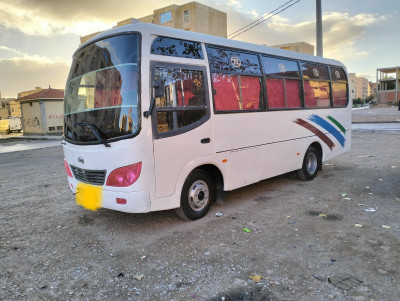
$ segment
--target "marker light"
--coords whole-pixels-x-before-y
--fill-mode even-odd
[[[127,200],[123,198],[116,198],[116,203],[120,205],[126,205],[127,204]]]
[[[142,162],[138,162],[138,163],[132,165],[126,166],[116,169],[110,173],[110,174],[107,179],[106,186],[121,187],[126,187],[131,185],[139,178],[141,171]]]
[[[64,157],[64,165],[66,170],[67,176],[71,177],[72,179],[73,177],[73,176],[70,168],[66,160],[65,159]]]

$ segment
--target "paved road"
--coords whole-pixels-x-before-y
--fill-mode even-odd
[[[2,142],[0,145],[0,153],[5,153],[36,149],[51,147],[60,145],[62,140],[60,139],[54,140],[24,140],[21,136],[20,139],[7,142]],[[400,132],[400,123],[356,123],[351,126],[354,131],[391,131]]]
[[[21,151],[28,150],[44,148],[58,146],[61,144],[61,140],[23,140],[19,141],[16,141],[1,143],[0,148],[0,153],[4,153]]]
[[[371,130],[376,131],[400,131],[400,123],[355,123],[357,124],[352,124],[352,130],[360,131],[367,131]]]

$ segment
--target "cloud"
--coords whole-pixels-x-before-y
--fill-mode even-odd
[[[350,54],[358,57],[366,56],[368,52],[362,49],[357,49],[356,41],[361,37],[365,35],[367,28],[386,21],[392,17],[389,15],[381,15],[367,14],[363,13],[352,15],[348,13],[331,12],[323,16],[323,30],[324,56],[342,59]],[[288,18],[277,15],[235,39],[246,40],[255,43],[271,45],[303,41],[315,46],[315,32],[315,20],[292,24]]]
[[[113,1],[89,0],[73,0],[65,1],[43,0],[17,0],[7,1],[2,0],[0,3],[0,24],[7,28],[17,29],[27,35],[46,36],[71,33],[78,35],[84,35],[110,28],[115,25],[117,21],[123,20],[132,17],[140,17],[148,15],[152,13],[154,9],[165,6],[170,5],[170,1],[164,0],[155,2],[151,2],[144,0],[120,0],[117,2]],[[181,0],[176,0],[176,4],[184,3],[187,1]]]
[[[38,57],[33,57],[31,58],[5,59],[0,60],[0,81],[0,89],[2,97],[11,97],[16,98],[18,93],[27,90],[31,90],[35,87],[40,86],[44,88],[48,87],[50,85],[54,88],[59,88],[63,89],[69,72],[69,65],[62,62],[51,62],[45,59]]]

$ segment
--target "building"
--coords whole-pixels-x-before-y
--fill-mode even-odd
[[[226,13],[196,2],[191,2],[181,5],[172,5],[154,10],[152,15],[139,18],[137,20],[141,22],[154,24],[201,33],[222,37],[227,37],[227,17]],[[130,18],[117,22],[116,28],[117,27],[132,23],[135,19]],[[93,37],[101,32],[96,32],[80,38],[82,43]]]
[[[349,73],[349,79],[350,99],[353,100],[359,98],[366,100],[371,94],[372,92],[370,84],[366,78],[356,76],[356,73]]]
[[[303,53],[305,54],[314,55],[314,46],[310,44],[303,42],[298,42],[294,43],[291,43],[275,45],[270,45],[269,47],[277,48],[281,49],[286,50]]]
[[[6,119],[10,117],[11,116],[10,105],[9,100],[4,98],[0,98],[0,120],[2,119]]]
[[[21,120],[23,128],[24,135],[39,135],[58,134],[62,134],[63,126],[63,108],[64,90],[58,89],[52,89],[49,85],[49,89],[41,89],[37,92],[20,97],[18,97],[16,101],[20,104],[22,116]]]
[[[390,103],[397,104],[400,100],[400,66],[395,67],[383,68],[377,69],[377,93],[376,95],[377,103]]]

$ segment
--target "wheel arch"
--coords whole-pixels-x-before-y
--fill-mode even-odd
[[[215,197],[215,201],[220,202],[224,202],[225,197],[224,196],[224,180],[223,175],[219,168],[216,166],[212,164],[206,164],[204,165],[199,166],[195,169],[199,169],[203,170],[209,174],[214,184],[214,189],[215,189],[214,193]]]

